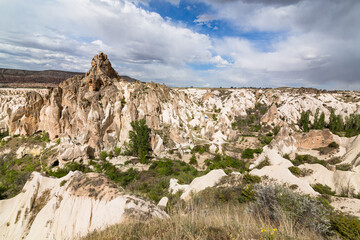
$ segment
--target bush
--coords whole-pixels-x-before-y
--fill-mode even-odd
[[[137,175],[126,187],[127,190],[137,193],[139,193],[156,202],[157,202],[164,196],[168,195],[169,182],[172,177],[178,179],[180,184],[188,184],[196,177],[200,176],[200,173],[193,167],[182,161],[172,160],[166,159],[159,161],[154,161],[150,166],[148,171],[144,171]]]
[[[336,149],[340,147],[339,146],[336,142],[332,142],[327,146],[330,148]]]
[[[290,158],[289,154],[284,154],[282,157],[288,160],[290,160]]]
[[[338,157],[335,157],[331,159],[328,161],[329,164],[334,165],[340,163],[341,163],[342,160]]]
[[[142,163],[146,163],[146,159],[148,155],[150,150],[149,139],[150,128],[146,125],[146,120],[144,119],[139,120],[141,121],[132,121],[131,124],[133,130],[130,130],[129,133],[130,142],[129,145],[129,150],[132,155],[138,157],[140,162]]]
[[[40,141],[45,142],[50,142],[49,134],[46,132],[42,132],[41,136]]]
[[[243,180],[242,181],[246,184],[253,184],[260,183],[261,181],[261,177],[260,177],[256,175],[246,174],[243,176]]]
[[[193,165],[197,165],[198,163],[195,155],[194,153],[190,159],[189,164]]]
[[[307,196],[303,196],[288,189],[280,186],[274,185],[265,186],[259,185],[255,185],[256,197],[256,201],[248,207],[250,211],[261,216],[265,219],[269,218],[277,224],[281,224],[284,218],[291,221],[294,227],[300,229],[302,226],[322,234],[327,234],[330,226],[329,220],[327,218],[329,211],[318,201]]]
[[[209,145],[207,144],[205,145],[197,145],[193,147],[195,148],[191,149],[191,153],[198,153],[202,154],[207,151],[209,151]]]
[[[296,153],[296,156],[294,160],[292,160],[292,163],[296,166],[298,166],[305,163],[314,164],[319,164],[324,166],[325,168],[327,164],[326,161],[317,159],[317,158],[310,155],[297,155]]]
[[[65,165],[64,168],[59,168],[55,171],[54,172],[51,170],[48,171],[49,176],[53,176],[59,178],[60,178],[67,175],[70,171],[80,171],[84,173],[87,173],[93,171],[87,166],[83,165],[76,162],[70,162]]]
[[[267,145],[273,140],[273,137],[272,136],[268,136],[268,134],[265,136],[263,136],[259,138],[259,140],[262,144]]]
[[[332,230],[334,231],[343,238],[345,239],[356,240],[360,239],[360,221],[354,217],[349,216],[342,214],[335,214],[337,215],[333,215],[330,217],[331,229]]]
[[[301,174],[301,173],[300,169],[296,166],[292,166],[288,168],[292,174],[296,176],[300,176]]]
[[[246,149],[242,152],[242,153],[241,157],[244,158],[249,159],[253,159],[254,157],[254,153],[252,149],[248,148]]]
[[[101,151],[103,152],[100,152],[99,156],[101,160],[106,160],[106,159],[108,155],[106,151]]]
[[[259,148],[257,149],[246,148],[242,153],[241,157],[246,159],[250,159],[254,158],[254,153],[257,153],[258,154],[262,152],[262,149]]]
[[[237,185],[239,186],[228,187],[208,188],[198,193],[194,196],[192,201],[197,205],[202,205],[206,200],[206,204],[211,207],[218,206],[225,203],[244,203],[254,201],[256,192],[253,189],[253,185],[243,186],[245,185]]]
[[[259,169],[260,169],[266,166],[270,166],[270,163],[268,157],[267,157],[256,167]]]
[[[345,171],[350,171],[352,168],[351,164],[343,163],[345,164],[336,165],[336,169],[338,170]]]
[[[334,193],[329,186],[320,184],[321,183],[316,183],[318,184],[312,185],[312,187],[313,189],[321,194],[334,195],[335,195],[335,191]]]
[[[60,183],[60,187],[64,186],[65,185],[67,181],[66,180],[62,180]]]
[[[115,147],[115,148],[114,152],[115,156],[119,156],[121,153],[121,149],[119,147]]]
[[[238,171],[242,173],[248,170],[248,163],[245,163],[245,162],[235,158],[228,156],[225,155],[223,156],[219,154],[216,154],[213,159],[209,159],[205,160],[205,164],[208,166],[206,171],[209,171],[215,169],[229,169]]]

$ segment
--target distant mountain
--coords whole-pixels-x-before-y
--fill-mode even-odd
[[[36,71],[13,69],[0,68],[0,87],[55,87],[59,85],[63,81],[77,75],[85,76],[85,73],[53,70]],[[129,82],[133,82],[137,80],[127,76],[119,76]]]

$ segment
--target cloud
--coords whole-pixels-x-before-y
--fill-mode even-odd
[[[126,74],[141,80],[163,82],[173,86],[234,86],[276,87],[281,86],[311,86],[321,88],[353,88],[360,89],[360,51],[359,47],[360,35],[360,14],[360,2],[356,0],[341,1],[279,0],[225,0],[201,0],[207,7],[193,22],[219,29],[210,35],[197,32],[200,26],[192,27],[192,22],[188,24],[161,17],[158,13],[146,10],[149,0],[74,0],[31,0],[27,1],[13,0],[0,1],[0,67],[31,69],[53,69],[87,71],[93,55],[100,51],[106,52],[120,74]],[[231,29],[231,36],[215,35],[223,29],[222,21]],[[180,0],[167,0],[175,6],[179,6]],[[197,8],[196,1],[190,7]],[[193,66],[208,66],[208,69]],[[217,26],[212,26],[215,20]]]
[[[302,0],[243,0],[243,2],[253,4],[273,5],[282,6],[291,5],[296,4]]]
[[[113,60],[123,64],[145,64],[158,63],[169,65],[183,66],[192,62],[207,62],[211,55],[211,42],[208,36],[200,34],[164,19],[157,13],[144,10],[130,2],[110,0],[104,1],[83,0],[75,1],[66,0],[55,2],[48,1],[37,9],[29,4],[21,6],[18,2],[10,0],[8,16],[1,16],[1,22],[6,22],[6,20],[20,11],[24,13],[29,12],[31,16],[24,16],[14,19],[12,24],[2,27],[2,33],[0,37],[0,41],[3,45],[0,52],[7,52],[13,59],[18,56],[13,52],[17,49],[28,54],[28,58],[42,58],[45,53],[63,53],[75,57],[91,59],[94,54],[101,50],[109,53]],[[14,51],[7,51],[10,47]],[[136,65],[137,70],[142,68]],[[41,62],[37,68],[42,66]],[[16,29],[15,33],[12,29]]]

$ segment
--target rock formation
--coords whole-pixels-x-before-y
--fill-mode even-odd
[[[109,225],[120,223],[126,216],[133,215],[148,217],[158,217],[162,218],[167,217],[166,213],[156,206],[136,197],[126,194],[104,176],[95,173],[83,174],[79,172],[70,172],[67,176],[58,179],[46,177],[36,172],[34,172],[24,187],[22,192],[14,198],[0,201],[0,239],[72,239],[83,236],[92,231],[102,229]]]

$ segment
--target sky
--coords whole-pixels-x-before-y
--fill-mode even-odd
[[[92,57],[101,51],[107,54],[114,68],[121,75],[126,75],[144,81],[152,81],[178,87],[313,87],[321,89],[335,89],[360,90],[360,0],[156,0],[0,0],[0,67],[33,70],[61,70],[86,72],[90,67]]]

